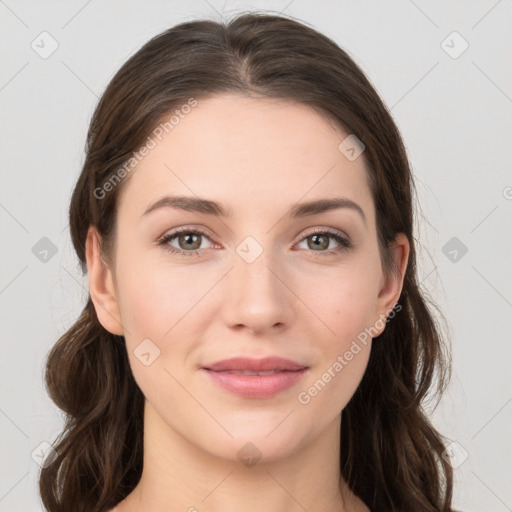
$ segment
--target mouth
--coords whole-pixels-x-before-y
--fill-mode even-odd
[[[202,373],[207,375],[209,381],[214,383],[223,390],[240,397],[257,399],[270,398],[294,386],[303,378],[309,367],[294,360],[273,356],[258,359],[240,356],[208,364],[201,368]]]
[[[306,368],[307,366],[296,361],[279,357],[273,356],[259,359],[244,357],[235,357],[206,365],[203,368],[207,370],[219,372],[222,371],[226,372],[230,371],[243,372],[252,372],[255,374],[266,374],[287,371],[294,371]]]
[[[220,373],[242,375],[253,376],[268,375],[272,375],[277,374],[283,372],[292,371],[294,370],[285,370],[279,369],[267,371],[262,371],[236,370],[213,370],[206,368],[206,370],[213,371]]]

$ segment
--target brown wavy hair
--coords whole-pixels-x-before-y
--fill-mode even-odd
[[[375,340],[363,380],[342,414],[340,470],[352,491],[373,511],[451,512],[453,470],[443,455],[445,441],[430,422],[425,405],[444,391],[450,372],[449,349],[433,310],[445,319],[420,285],[417,275],[413,209],[414,182],[403,142],[391,115],[367,77],[346,52],[332,40],[295,18],[261,11],[241,12],[228,22],[197,20],[179,24],[152,38],[124,63],[109,83],[93,113],[87,137],[84,163],[71,198],[69,210],[70,235],[84,274],[87,270],[85,254],[86,233],[92,224],[99,230],[104,261],[112,262],[118,200],[129,175],[99,200],[97,192],[141,146],[163,117],[192,98],[199,100],[216,94],[231,93],[296,101],[310,106],[333,120],[348,133],[355,134],[365,145],[363,156],[376,212],[377,235],[384,272],[396,272],[389,246],[398,232],[406,233],[411,248],[400,300],[402,309]],[[114,507],[134,489],[143,471],[143,395],[131,373],[123,336],[112,335],[101,326],[90,297],[79,318],[49,351],[45,371],[45,383],[51,399],[65,414],[66,424],[53,446],[58,455],[40,471],[39,491],[48,512],[100,512]]]

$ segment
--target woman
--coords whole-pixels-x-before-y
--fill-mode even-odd
[[[40,473],[40,494],[48,511],[256,511],[451,511],[452,475],[442,438],[421,408],[426,393],[443,391],[449,368],[440,331],[418,283],[413,228],[413,179],[400,133],[373,86],[349,56],[330,39],[292,18],[253,12],[239,15],[226,25],[207,20],[182,23],[153,38],[125,63],[110,82],[95,111],[88,134],[85,162],[70,203],[71,238],[83,269],[89,276],[90,297],[79,319],[52,349],[47,360],[46,379],[49,395],[67,415],[67,426],[55,445],[56,456]]]

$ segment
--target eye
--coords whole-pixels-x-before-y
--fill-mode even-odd
[[[164,236],[158,240],[158,245],[163,247],[167,251],[171,253],[187,256],[199,256],[206,248],[202,246],[202,239],[212,240],[205,233],[199,230],[186,228],[181,228]],[[352,248],[352,244],[350,240],[339,233],[328,229],[318,229],[303,237],[300,243],[311,239],[311,243],[307,242],[308,248],[315,256],[327,256],[334,255]],[[339,245],[336,247],[330,248],[332,239]],[[178,247],[171,243],[175,240]]]
[[[166,235],[158,241],[158,245],[163,246],[165,250],[173,253],[188,256],[199,255],[205,247],[202,247],[201,238],[211,239],[203,232],[198,230],[183,228]],[[175,239],[178,247],[169,244]]]
[[[308,249],[311,249],[315,256],[326,256],[338,254],[344,251],[348,251],[352,246],[350,239],[343,236],[339,232],[326,229],[317,229],[307,235],[302,239],[300,243],[306,241]],[[338,243],[338,246],[333,248],[329,248],[331,239]]]

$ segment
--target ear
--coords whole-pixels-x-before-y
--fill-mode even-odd
[[[102,257],[100,251],[100,237],[95,226],[91,226],[88,231],[86,241],[86,257],[89,276],[89,290],[99,321],[106,330],[115,335],[124,335],[120,314],[116,297],[112,271]]]
[[[386,324],[386,319],[393,309],[399,299],[403,286],[410,250],[410,245],[407,236],[403,233],[398,233],[394,241],[390,244],[390,249],[398,272],[393,272],[388,276],[382,276],[379,294],[377,300],[377,313],[378,317],[374,324],[380,335],[384,331]]]

